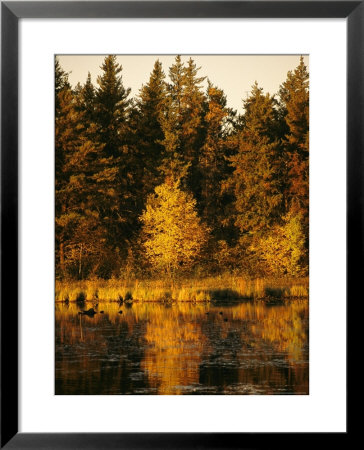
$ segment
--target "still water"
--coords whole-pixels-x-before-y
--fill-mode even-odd
[[[131,306],[119,307],[117,303],[99,303],[97,314],[92,317],[78,314],[79,309],[76,304],[56,304],[55,323],[56,327],[55,382],[55,394],[107,395],[113,394],[308,394],[308,303],[303,301],[293,301],[289,304],[269,306],[263,303],[248,302],[223,305],[182,303],[167,305],[159,303],[135,303]],[[93,304],[86,304],[83,309],[88,309]]]

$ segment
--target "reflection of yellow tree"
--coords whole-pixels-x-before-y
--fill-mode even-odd
[[[303,348],[307,341],[306,325],[302,319],[308,319],[308,313],[307,302],[303,301],[298,301],[282,306],[268,307],[263,303],[246,303],[232,309],[232,315],[234,319],[239,319],[244,322],[247,321],[251,323],[250,330],[251,336],[255,338],[255,344],[261,340],[267,341],[274,346],[277,351],[286,352],[289,360],[296,361],[301,359]]]
[[[307,340],[307,336],[304,324],[300,316],[307,311],[307,304],[297,303],[292,303],[289,308],[285,307],[268,308],[266,317],[252,327],[253,332],[260,336],[264,340],[274,344],[275,348],[282,352],[286,352],[287,356],[290,361],[298,361],[302,359],[302,354],[303,348]]]
[[[105,314],[97,314],[93,317],[79,316],[76,304],[70,303],[68,308],[60,304],[56,306],[57,367],[62,370],[62,382],[72,387],[71,393],[91,393],[89,386],[100,386],[98,393],[120,393],[121,386],[127,393],[134,392],[133,376],[142,376],[139,386],[143,385],[153,393],[164,394],[175,394],[190,393],[195,385],[210,387],[220,386],[223,393],[250,393],[260,386],[263,393],[275,393],[280,386],[287,386],[296,393],[308,392],[307,345],[308,310],[306,302],[294,302],[280,306],[268,307],[263,303],[250,302],[223,308],[207,304],[178,303],[168,307],[160,303],[135,303],[131,309],[123,307],[123,314],[118,314],[120,307],[115,303],[99,303],[99,310],[103,309]],[[272,355],[279,358],[280,365],[271,364]],[[137,353],[137,365],[134,354],[130,356],[129,351]],[[241,391],[233,392],[235,384]],[[86,304],[86,309],[93,304]]]
[[[148,377],[150,384],[158,389],[158,394],[179,394],[183,393],[183,387],[192,385],[199,382],[199,367],[203,350],[206,346],[206,339],[201,331],[201,322],[194,322],[194,315],[200,316],[201,312],[195,311],[195,315],[190,313],[194,310],[190,306],[182,305],[165,311],[164,315],[154,314],[147,326],[145,337],[147,344],[147,348],[144,359],[142,363],[142,368],[148,373]]]
[[[202,383],[220,387],[222,393],[257,393],[272,394],[277,393],[277,389],[286,392],[294,392],[302,394],[308,392],[307,347],[307,339],[308,313],[307,302],[298,303],[292,303],[282,306],[267,307],[264,303],[254,303],[250,302],[223,309],[223,315],[217,314],[214,307],[209,317],[209,325],[203,329],[208,334],[210,347],[203,356],[204,362],[202,366]]]

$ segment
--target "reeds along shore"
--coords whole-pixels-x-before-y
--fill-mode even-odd
[[[221,277],[198,279],[200,280],[191,279],[168,282],[164,280],[135,280],[131,281],[115,279],[106,280],[56,281],[55,290],[55,302],[110,301],[141,301],[145,302],[152,301],[162,301],[199,302],[233,300],[245,299],[260,300],[278,299],[282,300],[297,299],[308,299],[309,283],[308,278],[290,279],[259,279],[249,280],[232,276],[226,277]]]

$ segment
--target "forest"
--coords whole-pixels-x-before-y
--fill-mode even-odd
[[[229,107],[223,87],[202,76],[194,59],[177,56],[166,72],[158,58],[151,70],[150,77],[134,98],[123,80],[123,69],[114,54],[105,57],[98,80],[92,80],[90,73],[84,83],[71,87],[67,73],[55,58],[55,244],[56,278],[58,282],[91,280],[170,280],[214,278],[224,276],[236,276],[247,281],[259,278],[282,279],[295,279],[308,276],[309,220],[309,73],[302,56],[297,66],[288,72],[277,93],[266,93],[257,81],[246,96],[242,90],[242,114]]]

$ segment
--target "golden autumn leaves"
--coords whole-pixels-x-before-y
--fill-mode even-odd
[[[148,197],[146,208],[140,219],[143,224],[142,232],[146,254],[153,267],[163,270],[166,275],[172,277],[178,270],[189,269],[198,258],[208,238],[209,229],[200,221],[196,209],[196,202],[191,195],[181,190],[178,181],[169,181],[155,188],[155,193]]]

